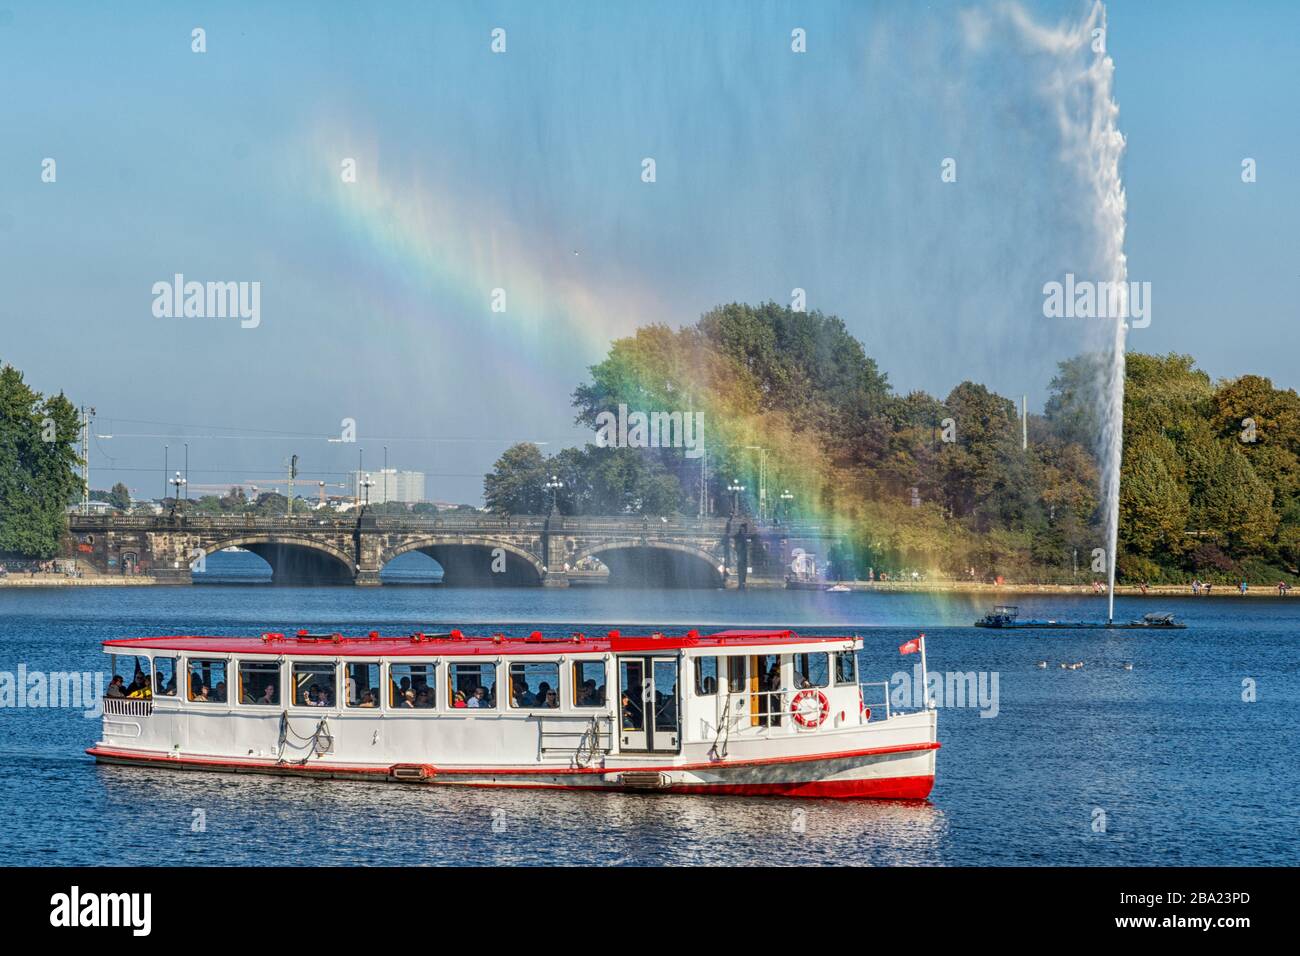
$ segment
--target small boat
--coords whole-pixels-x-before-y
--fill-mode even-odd
[[[790,630],[730,630],[712,633],[543,637],[471,636],[456,631],[395,636],[265,633],[258,637],[167,636],[104,641],[115,677],[102,701],[102,738],[86,752],[99,762],[144,767],[347,779],[414,784],[831,798],[925,799],[933,787],[937,748],[935,709],[891,709],[888,682],[859,683],[856,636],[801,636]]]
[[[998,605],[989,613],[974,622],[974,626],[983,628],[1010,629],[1186,629],[1186,624],[1176,620],[1171,613],[1148,613],[1141,619],[1128,622],[1114,622],[1042,620],[1020,620],[1018,606]]]
[[[851,588],[841,583],[836,584],[825,589],[827,593],[847,593],[851,592]]]

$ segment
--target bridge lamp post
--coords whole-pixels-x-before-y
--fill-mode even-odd
[[[558,490],[565,486],[558,476],[552,475],[550,480],[545,483],[544,487],[551,491],[552,501],[551,514],[558,514]]]
[[[738,512],[738,496],[745,491],[745,486],[737,481],[733,479],[727,487],[727,489],[732,495],[732,501],[731,516],[736,516]]]
[[[375,483],[371,478],[370,474],[366,473],[360,484],[364,494],[364,506],[369,506],[369,489],[375,485]]]
[[[779,497],[782,502],[785,515],[787,521],[789,520],[790,508],[792,507],[791,503],[795,497],[788,489],[784,489]]]
[[[181,476],[180,471],[176,471],[174,477],[169,481],[175,488],[174,496],[173,513],[180,502],[181,489],[187,484],[187,480]]]

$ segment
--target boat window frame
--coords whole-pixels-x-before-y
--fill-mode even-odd
[[[858,682],[857,650],[852,650],[834,652],[833,670],[834,674],[834,686],[855,686]],[[843,656],[847,656],[852,663],[852,670],[849,679],[841,680],[839,662]]]
[[[720,691],[720,679],[723,668],[719,665],[720,655],[716,654],[700,654],[687,657],[691,662],[691,696],[698,698],[716,697]],[[714,687],[712,691],[704,691],[701,686],[701,678],[711,675],[700,675],[704,660],[712,660],[714,664],[714,673],[712,677],[714,681]]]
[[[501,688],[501,671],[502,657],[486,658],[480,655],[462,658],[442,658],[445,664],[448,683],[447,702],[447,713],[454,716],[463,717],[477,716],[479,710],[495,715],[499,715],[508,712],[508,708],[502,705],[500,692]],[[456,690],[453,681],[453,668],[457,665],[466,665],[491,666],[494,670],[494,679],[493,688],[496,694],[496,706],[485,708],[472,708],[468,706],[461,708],[454,707],[454,697]]]
[[[441,679],[438,675],[438,671],[445,663],[445,659],[436,655],[426,658],[416,658],[386,659],[381,662],[381,683],[386,689],[381,702],[383,710],[402,716],[425,715],[443,713],[444,702],[442,697],[437,694],[437,684]],[[396,689],[392,667],[430,665],[433,669],[434,706],[425,708],[413,707],[408,709],[392,702]],[[376,708],[347,707],[348,712],[357,712]]]
[[[278,669],[277,699],[273,704],[253,703],[246,704],[241,701],[242,694],[236,694],[232,701],[236,706],[252,708],[266,712],[272,709],[284,709],[284,693],[285,681],[283,659],[279,657],[259,656],[255,655],[247,658],[235,658],[233,662],[235,675],[242,691],[243,678],[241,672],[241,664],[245,662],[250,663],[268,663],[273,665]]]
[[[178,668],[184,656],[179,652],[173,651],[151,651],[149,655],[152,695],[154,699],[158,698],[175,700],[180,699],[179,690],[179,677]],[[172,660],[174,688],[170,694],[165,692],[165,684],[162,693],[157,690],[159,683],[156,663],[157,659]]]
[[[205,656],[191,657],[188,653],[184,655],[185,669],[186,693],[183,698],[186,705],[197,705],[204,706],[211,705],[229,708],[231,704],[230,697],[230,665],[233,659],[229,656]],[[225,672],[227,688],[227,699],[223,701],[210,700],[206,701],[200,701],[193,698],[190,666],[192,661],[203,661],[222,662],[225,666]],[[209,685],[213,690],[216,685]]]
[[[288,701],[283,705],[286,709],[309,713],[322,712],[340,712],[345,709],[338,703],[339,670],[342,659],[338,657],[324,658],[301,656],[290,656],[286,658],[287,674],[282,674],[282,688],[287,675],[287,687],[291,688]],[[294,667],[300,664],[319,664],[333,666],[335,673],[333,703],[326,707],[302,704],[296,701],[296,685]]]
[[[565,695],[561,692],[564,679],[565,662],[558,657],[553,658],[545,657],[522,656],[503,659],[508,682],[507,704],[502,710],[519,713],[558,713],[568,709],[565,706]],[[537,705],[530,707],[514,706],[513,701],[513,667],[517,664],[521,666],[544,664],[554,665],[556,669],[556,684],[553,689],[557,697],[557,705],[553,708]],[[498,693],[498,704],[500,701],[500,694]]]
[[[831,659],[831,652],[827,650],[815,651],[800,650],[790,652],[788,656],[789,672],[787,678],[790,690],[797,691],[804,689],[825,689],[833,686],[833,674],[832,670],[834,663]],[[810,676],[803,673],[799,667],[799,657],[805,657],[810,659],[815,656],[821,656],[826,658],[825,667],[825,682],[820,684],[813,682]],[[809,688],[797,687],[799,679],[807,679],[809,683]],[[782,661],[782,675],[786,676],[785,665],[788,661]]]
[[[610,702],[609,655],[598,655],[594,656],[568,656],[564,662],[569,664],[567,677],[562,673],[561,681],[568,683],[567,693],[563,698],[569,702],[562,709],[575,711],[582,714],[599,711],[610,712]],[[580,685],[577,681],[575,669],[584,664],[596,664],[600,666],[604,679],[603,683],[599,685],[604,691],[604,699],[603,703],[582,705],[577,702],[577,695]],[[562,672],[566,669],[562,667]]]

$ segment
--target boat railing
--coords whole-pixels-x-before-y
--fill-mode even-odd
[[[540,732],[540,750],[542,755],[565,754],[573,756],[578,766],[585,766],[593,758],[610,752],[614,738],[613,719],[607,715],[594,715],[582,723],[572,718],[542,717],[539,722]]]
[[[889,689],[891,684],[887,681],[876,681],[872,682],[859,682],[859,687],[862,700],[862,706],[873,714],[878,705],[883,707],[884,720],[889,720],[891,716],[890,707],[890,698]],[[879,688],[878,698],[875,691],[870,689]],[[879,705],[875,702],[879,700]]]
[[[144,717],[151,716],[153,708],[153,700],[145,698],[125,698],[104,696],[102,700],[102,711],[105,716],[131,716]]]

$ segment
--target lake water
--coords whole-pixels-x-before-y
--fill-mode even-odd
[[[761,624],[861,634],[863,680],[885,680],[918,660],[898,655],[896,646],[925,629],[931,670],[998,673],[998,715],[984,719],[977,708],[942,708],[937,782],[930,800],[918,804],[483,790],[184,773],[96,765],[83,751],[98,738],[99,722],[73,710],[0,708],[0,803],[7,862],[43,864],[753,864],[1300,864],[1297,811],[1300,599],[1117,600],[1117,618],[1170,608],[1189,621],[1189,630],[1168,632],[995,632],[968,626],[992,602],[968,596],[761,591],[487,590],[417,587],[287,589],[253,586],[178,588],[0,589],[0,671],[107,671],[102,639],[163,633],[251,634],[304,628],[395,632],[453,626],[567,633],[575,629]],[[1025,614],[1074,618],[1103,616],[1104,602],[1094,597],[1020,598]],[[1243,702],[1243,681],[1254,681],[1256,702]],[[1061,670],[1059,662],[1082,660],[1081,670]]]

